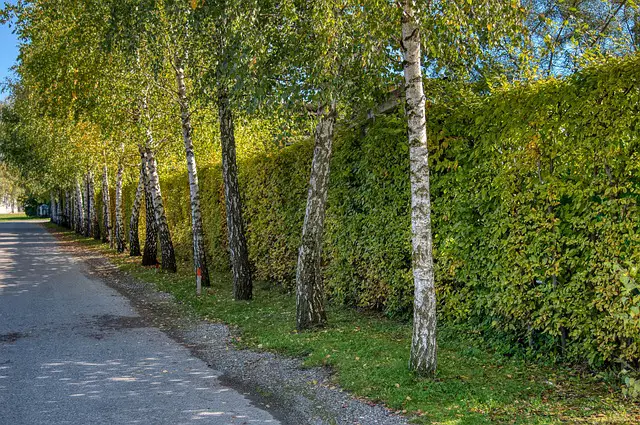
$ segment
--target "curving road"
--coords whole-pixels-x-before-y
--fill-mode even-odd
[[[0,222],[0,425],[118,424],[280,424],[269,413],[257,408],[240,393],[221,384],[218,379],[219,374],[159,330],[145,325],[126,299],[99,281],[89,277],[86,267],[80,260],[69,257],[58,249],[56,240],[39,223],[26,222]]]

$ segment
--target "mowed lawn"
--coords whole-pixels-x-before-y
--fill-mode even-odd
[[[22,213],[18,213],[0,214],[0,222],[5,221],[11,221],[32,220],[46,220],[46,218],[34,217],[30,217],[25,214],[26,213],[20,212]]]

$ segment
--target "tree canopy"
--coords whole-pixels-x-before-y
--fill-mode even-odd
[[[419,375],[435,373],[436,283],[431,223],[430,156],[439,152],[427,139],[433,105],[450,109],[466,100],[478,103],[509,87],[525,87],[547,78],[563,78],[607,59],[636,53],[640,38],[640,16],[633,0],[401,0],[309,0],[188,0],[33,0],[5,6],[0,16],[3,21],[13,20],[20,43],[20,54],[9,98],[0,108],[0,193],[16,193],[20,184],[30,192],[50,199],[53,219],[84,234],[110,241],[120,253],[128,242],[132,256],[140,254],[137,228],[144,201],[145,265],[155,264],[159,246],[163,270],[176,272],[181,255],[174,252],[174,243],[188,246],[198,293],[210,284],[209,265],[219,262],[232,269],[235,299],[248,301],[253,297],[252,229],[260,219],[246,220],[246,189],[238,161],[258,152],[275,156],[289,146],[302,146],[312,137],[314,147],[309,166],[306,209],[283,227],[297,225],[297,328],[301,331],[326,325],[323,242],[327,207],[332,179],[331,166],[336,134],[359,126],[384,111],[400,109],[405,113],[399,145],[407,148],[410,167],[405,171],[411,200],[411,264],[414,282],[414,342],[411,366]],[[166,178],[186,172],[180,191],[189,191],[187,232],[172,225],[175,206],[167,207]],[[225,219],[212,223],[210,187],[203,187],[197,170],[220,163],[222,180],[217,196],[224,200]],[[213,238],[224,241],[227,258],[212,259],[206,248]],[[127,187],[136,187],[135,196],[127,197]],[[566,326],[559,331],[566,340]],[[277,193],[283,200],[291,194]]]

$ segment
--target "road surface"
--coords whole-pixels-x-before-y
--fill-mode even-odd
[[[270,414],[252,405],[244,395],[222,385],[218,379],[219,374],[159,330],[146,325],[127,300],[98,280],[89,277],[85,263],[60,251],[55,239],[39,223],[26,222],[0,222],[0,425],[119,424],[279,424]]]

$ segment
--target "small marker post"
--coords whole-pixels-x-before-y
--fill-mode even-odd
[[[200,296],[202,291],[202,273],[200,268],[198,266],[196,273],[196,292],[197,296]]]

